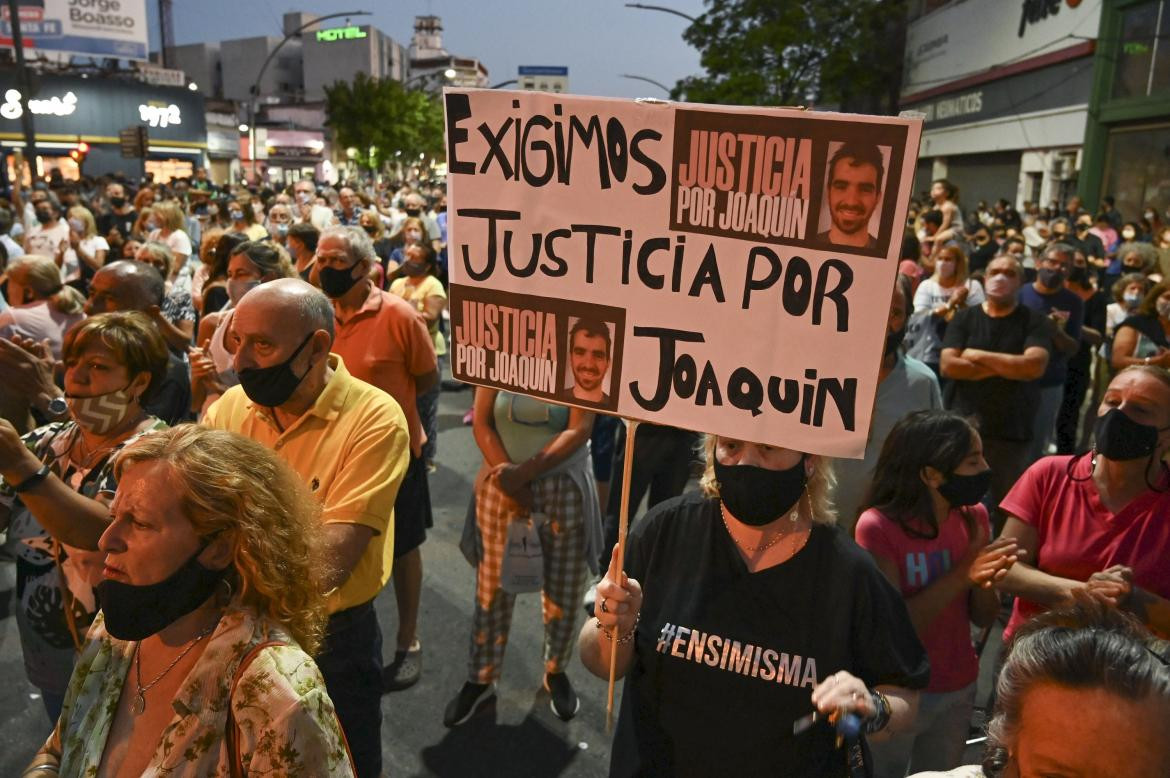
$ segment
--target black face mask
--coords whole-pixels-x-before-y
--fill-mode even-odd
[[[1096,451],[1111,460],[1122,461],[1137,459],[1152,455],[1156,449],[1159,431],[1156,427],[1136,422],[1118,408],[1112,408],[1096,420],[1094,431]]]
[[[1048,268],[1041,268],[1037,270],[1038,279],[1043,286],[1049,289],[1057,289],[1063,285],[1066,276],[1064,270],[1060,270]]]
[[[896,352],[903,342],[908,328],[904,326],[901,330],[895,331],[888,331],[886,337],[884,349],[884,355],[888,355]]]
[[[421,214],[421,209],[415,208],[405,208],[404,211],[408,217],[417,217]]]
[[[1069,281],[1082,284],[1088,280],[1088,272],[1086,267],[1080,266],[1073,266],[1069,272],[1068,279]]]
[[[264,407],[275,408],[286,403],[305,376],[298,377],[290,367],[291,363],[299,354],[312,337],[311,332],[288,359],[276,365],[262,368],[249,368],[239,371],[238,376],[242,388],[250,400]]]
[[[939,492],[952,508],[974,505],[979,502],[987,492],[991,483],[992,469],[987,469],[978,473],[968,475],[953,473],[937,488]]]
[[[115,208],[121,208],[127,203],[126,198],[122,197],[111,197],[110,199],[111,205]]]
[[[719,486],[720,498],[732,515],[742,523],[752,526],[762,526],[782,517],[794,507],[804,492],[807,480],[803,458],[794,467],[784,470],[776,470],[748,465],[724,465],[716,461],[714,465],[714,473]]]
[[[138,641],[157,633],[183,616],[195,610],[212,596],[218,583],[226,576],[229,568],[218,570],[208,569],[196,560],[206,547],[206,543],[166,580],[150,585],[134,585],[112,580],[103,580],[96,588],[104,615],[107,631],[117,640]]]
[[[361,279],[353,277],[353,271],[357,263],[341,270],[330,267],[321,267],[318,272],[322,290],[328,297],[336,299],[345,295]]]
[[[54,221],[52,213],[47,211],[37,210],[36,213],[36,219],[40,224],[45,225],[49,224]]]

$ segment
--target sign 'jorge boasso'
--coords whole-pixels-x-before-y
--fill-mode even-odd
[[[860,457],[865,447],[906,210],[922,125],[919,119],[598,99],[530,92],[448,89],[446,93],[453,375],[458,379],[614,414],[835,456]]]

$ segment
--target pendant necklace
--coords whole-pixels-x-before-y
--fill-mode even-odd
[[[146,705],[145,694],[173,669],[201,640],[209,635],[218,626],[218,621],[197,635],[187,647],[157,676],[149,683],[143,686],[142,682],[140,658],[140,643],[135,653],[136,695],[131,705],[131,711],[136,715],[140,715],[145,711]]]
[[[745,545],[734,536],[727,521],[726,507],[720,501],[721,517],[728,533],[736,544],[740,548],[746,553],[751,554],[766,551],[776,544],[781,539],[787,537],[796,537],[798,533],[796,527],[799,517],[799,509],[800,505],[799,500],[788,517],[792,525],[791,529],[787,532],[781,531],[774,535],[772,539],[765,544],[754,547]]]

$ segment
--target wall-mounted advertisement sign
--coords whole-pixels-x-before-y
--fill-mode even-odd
[[[83,78],[72,76],[42,75],[28,102],[30,112],[36,117],[37,134],[51,135],[86,136],[93,142],[112,142],[122,129],[137,125],[149,128],[152,140],[206,143],[203,95],[184,88],[156,86],[121,79]],[[0,133],[19,133],[22,108],[20,102],[21,92],[15,71],[6,71],[0,75]]]
[[[915,20],[908,27],[902,94],[903,98],[912,97],[985,72],[1076,46],[1096,38],[1100,20],[1102,0],[956,0]]]
[[[19,16],[24,46],[31,52],[59,53],[134,60],[148,60],[148,29],[145,0],[19,0]],[[7,3],[0,10],[0,46],[12,47],[12,24]]]

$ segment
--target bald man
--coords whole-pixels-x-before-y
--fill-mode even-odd
[[[351,749],[359,778],[381,774],[381,743],[382,637],[372,600],[391,578],[394,549],[394,504],[410,460],[409,426],[400,405],[386,392],[351,376],[340,356],[330,352],[334,341],[334,309],[324,293],[300,279],[278,279],[255,288],[240,298],[227,335],[235,343],[234,366],[240,381],[210,407],[203,421],[207,426],[237,432],[274,449],[301,477],[321,503],[326,547],[332,572],[326,583],[331,614],[324,644],[316,658]]]
[[[159,323],[162,319],[161,308],[165,295],[165,283],[159,271],[151,265],[133,260],[121,260],[107,264],[97,271],[91,281],[85,311],[88,315],[118,311],[139,311],[148,315],[166,339],[168,333]],[[191,389],[189,367],[182,353],[170,350],[166,378],[143,405],[146,411],[172,425],[190,420]]]

